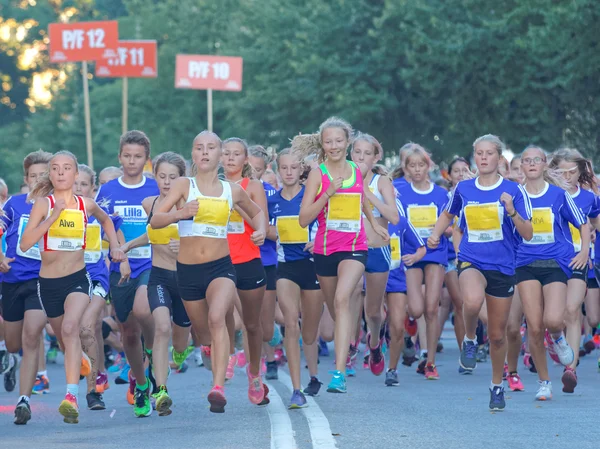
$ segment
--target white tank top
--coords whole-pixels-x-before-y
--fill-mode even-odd
[[[381,175],[377,174],[375,174],[372,179],[368,186],[371,191],[380,201],[384,202],[383,196],[382,195],[379,189],[378,182]],[[375,206],[371,204],[371,206],[372,212],[374,217],[377,218],[382,216],[381,214]]]
[[[194,178],[188,178],[190,184],[187,202],[197,200],[199,204],[198,213],[192,219],[184,220],[180,220],[178,224],[180,238],[191,237],[201,237],[227,239],[227,229],[230,213],[233,207],[231,185],[227,182],[221,180],[223,191],[219,197],[212,197],[203,195],[199,190],[197,186]]]

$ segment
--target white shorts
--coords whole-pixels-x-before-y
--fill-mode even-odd
[[[100,282],[96,281],[93,281],[93,284],[92,295],[101,297],[102,299],[106,299],[108,295],[108,294]]]

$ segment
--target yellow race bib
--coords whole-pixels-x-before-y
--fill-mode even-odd
[[[531,240],[527,241],[528,244],[548,244],[554,242],[554,228],[553,224],[554,220],[554,215],[551,208],[545,207],[547,208],[533,208],[532,213],[533,236]]]
[[[102,256],[102,250],[101,227],[97,222],[92,224],[88,224],[86,232],[86,249],[84,255],[84,259],[86,263],[95,263],[99,261]]]
[[[494,203],[474,204],[469,204],[464,208],[464,212],[468,233],[468,241],[474,243],[484,243],[503,240],[503,232],[501,227],[504,210],[500,206],[498,202]]]
[[[230,214],[228,226],[228,233],[235,234],[243,234],[245,230],[244,222],[243,218],[237,210],[233,209]]]
[[[390,270],[396,269],[400,267],[401,261],[401,252],[400,239],[397,235],[390,236],[390,247],[391,259]]]
[[[228,222],[230,218],[230,206],[227,198],[203,197],[198,197],[197,200],[199,204],[198,212],[194,218],[192,228],[193,235],[212,238],[226,238],[227,232]]]
[[[408,219],[418,233],[421,238],[428,238],[431,234],[431,232],[436,223],[438,217],[437,214],[437,206],[433,205],[413,205],[408,207]]]
[[[571,233],[573,245],[574,245],[575,252],[578,253],[581,251],[582,247],[581,235],[579,229],[574,226],[570,223],[569,224],[569,228]]]
[[[280,244],[298,244],[307,243],[309,240],[309,232],[308,227],[302,228],[299,223],[299,216],[278,216],[276,222],[276,226]]]
[[[175,240],[179,240],[179,235],[178,228],[177,224],[172,224],[164,228],[154,230],[150,225],[147,225],[147,232],[150,244],[163,245],[169,244],[171,239]]]
[[[361,221],[361,205],[362,198],[360,193],[336,193],[329,199],[326,224],[328,230],[343,232],[356,233],[360,231]]]
[[[72,209],[64,209],[57,220],[49,227],[47,242],[48,249],[52,250],[73,251],[82,249],[84,242],[85,232],[83,211]],[[48,213],[52,214],[52,210]]]

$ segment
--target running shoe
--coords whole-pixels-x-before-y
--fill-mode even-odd
[[[14,416],[14,424],[19,425],[25,425],[31,418],[31,411],[29,403],[25,399],[21,399],[18,403],[15,409]]]
[[[313,397],[318,396],[319,391],[322,384],[318,379],[317,377],[311,377],[310,381],[307,387],[303,390],[304,394],[308,395]]]
[[[381,350],[382,342],[381,340],[376,348],[371,348],[370,342],[371,336],[369,333],[367,336],[367,345],[370,349],[369,354],[369,367],[372,373],[377,376],[381,375],[385,369],[385,360]]]
[[[169,416],[172,412],[171,408],[172,404],[172,400],[168,394],[167,389],[165,385],[160,385],[158,392],[152,395],[155,401],[155,408],[159,416]]]
[[[460,364],[463,369],[473,371],[477,366],[477,356],[478,348],[476,342],[464,340],[462,344],[462,348],[459,360]]]
[[[260,367],[260,372],[261,376],[266,374],[267,370],[266,360],[263,356],[261,359]]]
[[[549,400],[552,398],[552,386],[550,381],[538,381],[538,386],[539,384],[538,390],[536,394],[536,400],[540,401],[544,401]]]
[[[395,386],[399,384],[399,380],[397,370],[392,369],[388,369],[387,373],[386,371],[385,385],[389,387],[390,386]]]
[[[573,363],[574,359],[574,354],[572,349],[567,342],[565,337],[562,334],[558,339],[554,341],[554,349],[558,358],[560,362],[563,366],[568,366]]]
[[[85,396],[88,404],[88,409],[93,410],[105,410],[106,407],[101,394],[93,390]]]
[[[462,375],[469,375],[473,373],[473,370],[466,369],[459,365],[458,368],[458,373]]]
[[[425,367],[424,373],[426,381],[427,380],[439,380],[439,375],[436,367],[435,364],[431,363],[427,363]]]
[[[235,349],[239,351],[244,349],[243,348],[243,331],[241,330],[236,330],[235,332],[234,343]]]
[[[102,394],[111,387],[110,386],[110,385],[107,374],[106,372],[99,371],[98,374],[96,381],[96,391],[101,394]]]
[[[404,324],[405,325],[405,329],[408,335],[412,337],[414,337],[417,333],[418,328],[417,327],[417,321],[407,316],[406,316]]]
[[[50,347],[47,353],[46,354],[46,360],[48,364],[52,364],[57,362],[56,361],[58,354],[58,348],[54,347]]]
[[[36,378],[35,383],[32,389],[32,393],[35,394],[46,394],[50,393],[49,384],[49,379],[44,375],[37,375]]]
[[[130,365],[126,363],[120,373],[115,379],[115,384],[125,384],[129,383]]]
[[[152,413],[152,408],[149,395],[150,386],[147,378],[147,388],[144,390],[139,389],[139,387],[135,386],[134,409],[134,413],[136,417],[149,417]]]
[[[177,352],[173,347],[172,354],[172,359],[174,363],[178,366],[178,369],[185,362],[190,355],[195,349],[194,345],[190,345],[182,352]]]
[[[211,351],[211,347],[209,346],[202,346],[201,353],[202,359],[204,366],[207,370],[212,371]]]
[[[545,345],[547,350],[550,357],[554,362],[559,364],[561,363],[555,348],[554,342],[549,332],[546,329],[545,334]]]
[[[129,385],[126,396],[127,400],[127,401],[130,405],[134,405],[135,400],[136,380],[130,372],[129,375],[128,379]]]
[[[89,358],[86,353],[82,350],[82,355],[80,371],[80,376],[87,377],[91,372],[91,362]]]
[[[112,365],[108,368],[108,372],[113,373],[115,373],[123,370],[127,364],[126,361],[125,357],[119,353],[116,357],[113,365]]]
[[[509,388],[512,391],[524,391],[524,387],[520,377],[515,371],[514,373],[509,373],[508,377],[507,377]]]
[[[486,348],[485,345],[479,345],[477,349],[476,356],[476,362],[486,362],[488,353]]]
[[[363,369],[369,369],[369,364],[370,352],[367,348],[365,351],[365,354],[363,360]]]
[[[442,342],[440,341],[438,341],[436,349],[436,352],[439,353],[443,352],[444,347]]]
[[[586,354],[588,354],[595,350],[596,348],[594,341],[590,339],[590,340],[584,342],[583,348]]]
[[[329,349],[326,341],[319,337],[318,355],[324,357],[329,357]]]
[[[259,406],[265,406],[269,404],[270,403],[270,399],[268,398],[269,390],[268,386],[267,385],[263,383],[264,398],[263,399],[258,405]]]
[[[203,367],[204,365],[203,360],[202,362],[201,348],[198,348],[198,347],[194,349],[194,361],[197,367]]]
[[[276,361],[279,367],[283,367],[285,366],[287,362],[287,358],[285,354],[283,348],[279,347],[275,349],[274,354],[275,361]],[[302,344],[299,345],[302,346]]]
[[[505,392],[504,387],[494,386],[493,389],[490,389],[490,398],[489,407],[490,411],[503,411],[505,408],[505,401],[504,394]]]
[[[293,391],[288,408],[289,409],[296,409],[305,408],[308,404],[303,392],[297,389]]]
[[[529,370],[531,367],[532,358],[530,353],[525,352],[523,358],[523,363]]]
[[[266,365],[266,373],[265,378],[268,380],[277,380],[278,378],[278,371],[277,362],[273,361],[274,362],[267,362]]]
[[[18,368],[19,360],[15,354],[11,354],[11,358],[10,367],[8,371],[4,375],[4,387],[7,392],[11,392],[15,389],[16,385],[16,373]]]
[[[184,362],[174,371],[178,374],[182,374],[186,372],[188,370],[189,366],[187,362]],[[171,368],[169,366],[169,375],[170,373]]]
[[[268,341],[269,346],[274,347],[282,343],[282,334],[280,329],[278,325],[275,325],[274,328],[273,336],[269,342]]]
[[[254,376],[250,373],[250,366],[248,365],[246,369],[248,380],[249,385],[248,388],[248,398],[253,404],[258,405],[262,402],[265,396],[265,391],[263,387],[262,379],[260,375]]]
[[[243,350],[237,353],[237,366],[238,368],[242,368],[246,367],[247,363],[247,359],[246,358],[245,353]]]
[[[10,367],[10,352],[9,354],[7,350],[0,350],[0,374],[4,374]]]
[[[234,377],[235,373],[235,368],[237,361],[237,356],[234,354],[229,356],[229,358],[226,370],[226,375],[225,379],[226,381],[230,381]]]
[[[574,393],[574,389],[576,388],[577,384],[577,376],[575,370],[567,366],[564,371],[562,377],[563,389],[561,390],[565,393]]]
[[[346,380],[344,375],[340,370],[332,371],[332,378],[327,388],[327,392],[334,393],[346,393],[347,391],[346,384]]]
[[[73,395],[71,393],[67,393],[64,400],[61,403],[59,407],[59,412],[63,417],[63,421],[66,423],[74,424],[78,423],[79,410],[78,405],[77,398]]]
[[[503,376],[503,380],[507,380],[508,374],[509,374],[508,370],[508,366],[506,362],[504,365]]]
[[[223,387],[218,386],[214,386],[208,396],[208,400],[210,404],[210,411],[213,413],[224,413],[227,402],[224,392]]]
[[[417,367],[416,373],[422,375],[426,374],[425,373],[425,368],[427,363],[426,356],[424,357],[422,357]]]

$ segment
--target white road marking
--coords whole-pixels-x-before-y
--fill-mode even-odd
[[[268,412],[271,425],[271,449],[296,449],[297,447],[291,421],[286,407],[274,387],[270,383],[266,383],[269,387],[269,394],[270,404],[266,407]]]
[[[328,419],[326,417],[314,399],[310,396],[306,396],[308,407],[300,409],[307,420],[311,436],[312,444],[313,448],[324,449],[336,449],[337,447],[335,440],[332,434]],[[278,374],[280,382],[284,384],[291,392],[293,390],[291,379],[288,374],[281,370],[279,370]]]

